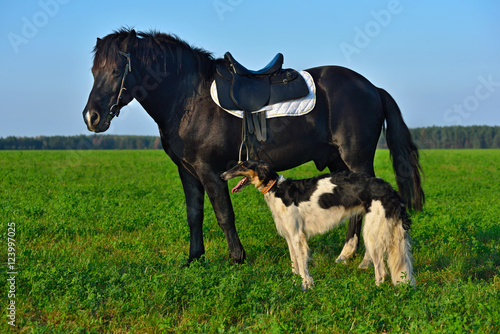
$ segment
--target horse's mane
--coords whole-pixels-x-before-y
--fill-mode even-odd
[[[167,63],[174,63],[177,68],[177,72],[182,70],[184,54],[188,54],[195,58],[194,64],[198,66],[197,71],[206,78],[212,76],[215,60],[212,54],[204,49],[192,46],[175,35],[163,33],[153,30],[146,32],[137,32],[137,37],[130,52],[145,66],[160,65],[162,71],[167,72]],[[121,44],[127,37],[130,33],[132,29],[128,28],[121,28],[106,36],[102,39],[98,39],[93,51],[94,55],[93,69],[115,67],[123,57],[119,53]]]

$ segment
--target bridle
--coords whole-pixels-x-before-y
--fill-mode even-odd
[[[125,67],[124,73],[122,78],[121,85],[118,96],[117,97],[116,103],[111,106],[110,111],[107,117],[107,122],[109,123],[114,117],[118,117],[120,113],[120,109],[119,104],[121,100],[121,96],[123,91],[127,89],[124,86],[125,81],[126,77],[129,72],[132,72],[131,66],[131,62],[130,53],[126,53],[122,51],[118,51],[122,56],[126,57],[128,62],[127,63]]]

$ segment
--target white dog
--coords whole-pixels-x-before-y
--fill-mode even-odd
[[[384,282],[386,273],[384,259],[386,255],[393,283],[404,282],[415,284],[408,232],[411,222],[407,214],[404,202],[391,185],[381,179],[361,174],[345,172],[324,175],[309,179],[299,180],[288,180],[277,174],[266,162],[244,161],[222,174],[221,179],[227,180],[240,176],[245,176],[232,191],[237,192],[252,183],[262,192],[274,218],[278,233],[287,240],[294,273],[303,277],[302,288],[307,289],[313,286],[314,282],[308,271],[307,265],[309,250],[307,241],[311,236],[329,231],[351,217],[360,214],[365,214],[363,236],[367,254],[372,259],[375,270],[375,280],[377,285]]]

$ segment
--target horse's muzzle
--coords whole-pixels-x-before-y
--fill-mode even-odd
[[[99,113],[94,110],[87,110],[87,111],[84,116],[84,120],[86,124],[89,131],[96,132],[102,132],[106,131],[109,127],[109,124],[101,124],[101,117]]]

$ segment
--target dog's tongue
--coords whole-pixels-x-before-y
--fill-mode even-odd
[[[232,193],[236,193],[240,191],[242,189],[241,187],[246,181],[246,177],[243,177],[238,183],[232,190]]]

